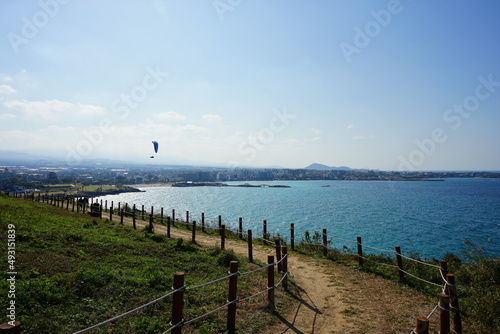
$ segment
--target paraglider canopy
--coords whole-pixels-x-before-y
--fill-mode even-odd
[[[158,148],[159,146],[157,141],[152,141],[154,149],[155,154],[156,153],[158,152]],[[150,156],[150,158],[154,158],[154,156]]]

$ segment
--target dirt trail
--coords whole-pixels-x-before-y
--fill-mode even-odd
[[[297,286],[296,293],[292,295],[295,300],[293,308],[276,312],[278,322],[261,333],[263,334],[296,333],[330,334],[335,333],[408,333],[414,328],[416,316],[427,316],[435,305],[431,300],[411,289],[397,283],[326,260],[312,258],[292,252],[288,259],[288,268],[293,283]],[[237,255],[248,256],[247,243],[230,240],[226,240],[226,249],[233,249]],[[267,263],[267,255],[274,252],[272,247],[254,246],[253,258],[263,263]],[[199,231],[196,236],[196,241],[199,245],[212,246],[220,246],[220,241],[212,236],[208,237]],[[171,227],[171,238],[183,237],[186,241],[191,239],[191,232]],[[431,317],[431,333],[437,332],[437,315]],[[155,223],[155,233],[166,234],[166,227]],[[137,229],[147,226],[147,222],[137,220]],[[132,220],[126,217],[124,222],[132,226]]]

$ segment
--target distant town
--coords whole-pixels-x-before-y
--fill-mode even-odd
[[[274,168],[238,168],[232,169],[220,167],[170,166],[121,164],[109,162],[105,163],[91,162],[84,166],[69,166],[47,161],[28,162],[16,161],[0,161],[0,191],[7,192],[46,192],[58,185],[67,185],[65,189],[89,186],[98,186],[103,191],[105,185],[114,185],[113,192],[131,191],[135,185],[160,184],[170,184],[189,185],[189,183],[207,185],[233,181],[280,181],[303,180],[360,180],[395,181],[438,181],[447,178],[500,178],[500,172],[476,171],[448,171],[422,172],[359,170],[346,167],[333,167],[317,164],[313,164],[302,169]]]

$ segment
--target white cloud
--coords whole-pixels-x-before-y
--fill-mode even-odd
[[[3,105],[8,108],[21,111],[26,117],[33,119],[56,119],[61,115],[69,112],[73,112],[87,116],[92,115],[100,115],[104,114],[105,109],[99,106],[82,104],[74,104],[70,102],[62,101],[55,99],[53,100],[41,101],[13,100],[4,102]]]
[[[27,117],[36,119],[40,118],[45,119],[53,119],[57,117],[60,113],[66,112],[74,106],[72,103],[57,100],[37,101],[25,101],[14,100],[10,101],[4,102],[4,106],[10,109],[15,109],[19,110],[24,113]]]
[[[0,94],[2,94],[7,95],[16,93],[17,91],[10,86],[8,85],[2,84],[4,85],[0,85]]]
[[[309,138],[305,140],[307,142],[311,142],[318,141],[322,138],[318,137],[313,137],[315,138]]]
[[[1,80],[5,82],[12,82],[13,80],[12,78],[6,75],[0,75],[0,80]]]
[[[222,117],[220,115],[214,114],[206,114],[202,116],[202,118],[203,120],[209,122],[217,122],[222,120]]]
[[[102,115],[105,114],[106,109],[104,107],[92,105],[81,104],[77,104],[77,106],[78,112],[86,116]]]
[[[167,111],[169,112],[159,113],[154,113],[153,116],[156,119],[160,121],[182,121],[186,119],[186,117],[176,112],[172,111]]]
[[[313,128],[311,128],[311,131],[316,134],[320,134],[323,132],[321,130]]]
[[[296,139],[292,138],[288,138],[290,139],[285,139],[280,141],[281,144],[288,145],[296,145],[300,143],[300,141]]]
[[[0,114],[0,121],[4,121],[17,117],[15,114],[5,113],[4,114]]]
[[[374,135],[368,136],[362,136],[356,135],[358,136],[353,136],[353,140],[367,140],[374,139],[375,137]]]
[[[356,126],[353,124],[351,124],[347,126],[347,129],[350,130],[354,128]]]

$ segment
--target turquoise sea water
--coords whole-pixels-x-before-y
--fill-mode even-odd
[[[467,238],[491,254],[500,255],[500,179],[447,179],[441,182],[341,181],[295,181],[247,182],[251,184],[288,185],[292,188],[195,187],[182,188],[172,187],[140,188],[146,192],[99,197],[104,200],[145,206],[149,211],[152,205],[158,211],[162,206],[168,215],[175,208],[177,218],[184,218],[186,211],[190,211],[190,220],[200,221],[201,212],[205,213],[206,220],[216,220],[219,214],[227,226],[238,227],[238,217],[243,217],[244,230],[252,229],[256,236],[262,229],[262,221],[267,219],[269,232],[278,232],[285,237],[289,236],[290,223],[295,223],[296,239],[300,238],[306,230],[312,231],[326,229],[334,247],[347,246],[354,249],[355,245],[335,238],[356,240],[356,236],[361,236],[365,245],[390,250],[399,244],[405,253],[412,252],[418,253],[423,257],[441,258],[446,252],[459,253],[466,247],[462,242]],[[242,184],[246,182],[231,182],[228,184]]]

